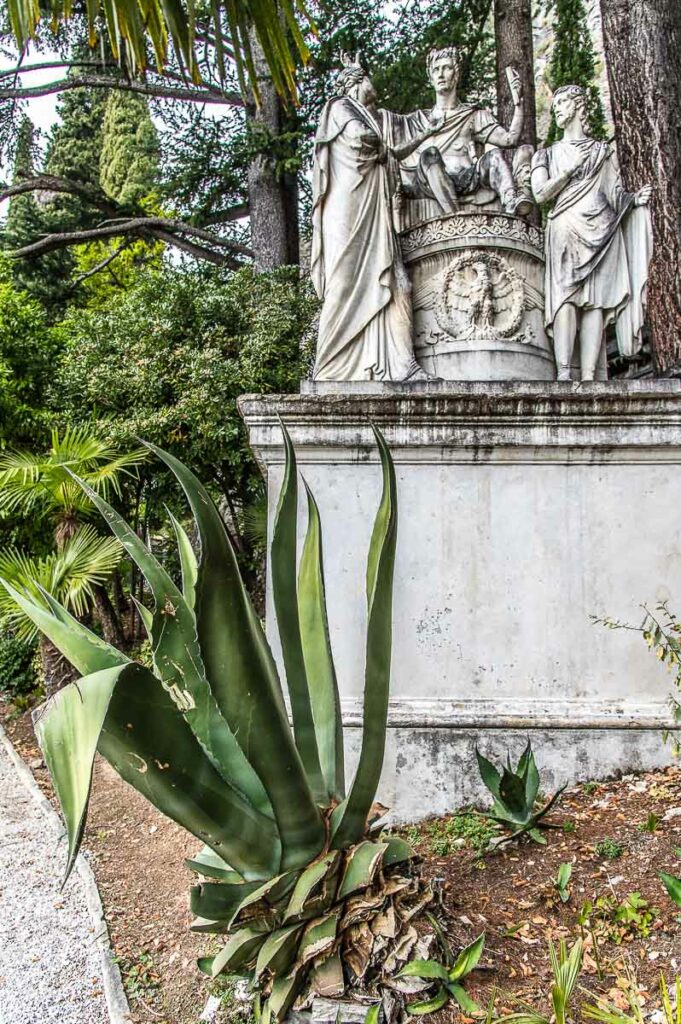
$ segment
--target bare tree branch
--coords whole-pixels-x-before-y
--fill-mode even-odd
[[[22,194],[37,191],[43,191],[76,196],[105,213],[109,217],[113,217],[120,212],[118,207],[102,192],[86,184],[46,174],[42,174],[26,178],[8,186],[0,185],[0,201]]]
[[[189,253],[198,259],[207,261],[219,266],[227,266],[233,269],[238,269],[244,265],[233,259],[225,254],[217,253],[204,247],[191,242],[188,240],[160,230],[156,230],[153,235],[158,239]]]
[[[79,284],[100,272],[112,263],[130,244],[126,239],[115,251],[90,270],[82,274],[73,281],[69,286],[69,290],[74,290]]]
[[[238,107],[244,107],[244,100],[238,92],[225,91],[205,83],[198,88],[165,85],[161,83],[152,83],[95,75],[85,75],[76,77],[61,79],[35,86],[23,87],[0,87],[0,100],[9,100],[30,99],[83,87],[92,88],[108,88],[138,93],[153,98],[165,98],[183,100],[190,102],[220,104]]]
[[[190,244],[183,236],[187,235],[199,238],[213,246],[228,250],[233,255],[252,256],[252,249],[234,240],[181,221],[157,217],[134,217],[127,220],[119,219],[109,223],[104,223],[96,228],[48,234],[38,240],[11,253],[12,258],[28,258],[44,255],[52,251],[73,245],[109,237],[130,235],[140,237],[150,236],[159,238],[181,248],[185,248]],[[213,262],[225,263],[225,254],[216,253],[206,248],[205,252],[212,252]]]
[[[209,215],[204,219],[204,224],[207,226],[225,223],[229,223],[242,218],[248,216],[250,209],[250,205],[247,201],[229,208],[226,210]]]
[[[0,79],[15,77],[21,74],[42,70],[47,70],[55,68],[88,67],[96,67],[100,68],[105,67],[116,69],[118,65],[112,64],[106,64],[99,60],[94,60],[90,61],[84,60],[73,61],[63,60],[57,61],[49,61],[26,65],[19,63],[12,68],[0,71]]]

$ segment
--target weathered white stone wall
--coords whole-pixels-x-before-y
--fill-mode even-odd
[[[478,796],[479,788],[471,754],[476,741],[498,754],[509,744],[517,749],[531,729],[538,758],[555,783],[665,762],[669,756],[659,733],[669,722],[670,677],[647,651],[638,633],[609,631],[592,624],[591,616],[610,616],[638,624],[641,604],[666,600],[681,609],[681,385],[677,382],[602,384],[432,384],[412,386],[315,387],[308,395],[241,399],[253,446],[266,471],[273,510],[284,467],[277,416],[281,415],[293,437],[301,470],[314,492],[322,514],[330,627],[347,723],[359,726],[363,680],[366,551],[382,483],[368,419],[380,425],[391,447],[398,477],[399,521],[394,611],[394,652],[389,746],[381,796],[401,819],[442,812]],[[358,746],[359,730],[349,730],[349,753]],[[278,656],[278,643],[269,612],[270,636]]]

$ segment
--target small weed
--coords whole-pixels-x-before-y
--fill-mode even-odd
[[[220,1020],[228,1024],[252,1024],[254,1018],[251,998],[245,1000],[237,994],[237,986],[246,984],[241,980],[229,975],[220,975],[210,983],[209,990],[211,994],[220,1000]]]
[[[632,892],[620,903],[612,896],[599,897],[591,911],[591,919],[595,931],[619,945],[624,941],[647,938],[650,934],[652,926],[659,913],[658,909],[650,906],[640,893]]]
[[[573,834],[576,830],[576,823],[572,820],[568,820],[563,823],[562,829],[564,833],[569,834]]]
[[[583,784],[583,792],[587,795],[592,795],[599,787],[599,783],[594,781],[590,781]]]
[[[597,856],[606,858],[612,860],[621,857],[624,851],[624,846],[615,840],[610,838],[606,838],[596,844],[594,849]]]
[[[645,822],[639,824],[638,828],[640,832],[654,833],[656,832],[661,822],[661,817],[651,811],[647,817]]]
[[[141,951],[134,960],[121,957],[115,958],[120,970],[125,991],[129,998],[133,999],[146,998],[158,989],[160,981],[159,976],[154,969],[151,955],[145,951]]]
[[[422,841],[423,837],[421,829],[416,825],[409,825],[405,832],[405,838],[408,843],[413,846],[417,845]]]
[[[474,809],[465,809],[445,820],[433,822],[429,827],[429,836],[432,852],[437,856],[448,856],[456,847],[467,847],[477,851],[486,849],[497,830],[493,824]]]

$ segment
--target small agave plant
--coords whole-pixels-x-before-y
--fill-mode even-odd
[[[217,508],[197,478],[172,455],[147,445],[176,475],[193,511],[200,548],[198,558],[183,527],[173,519],[182,570],[181,590],[118,512],[83,482],[79,482],[146,579],[154,599],[154,612],[140,607],[153,651],[153,672],[100,640],[45,591],[21,591],[2,579],[8,594],[70,661],[83,678],[59,691],[43,708],[35,726],[68,829],[67,877],[79,850],[86,818],[95,755],[98,751],[126,781],[205,845],[188,864],[200,878],[190,896],[197,931],[219,936],[219,950],[199,963],[210,977],[225,972],[250,978],[261,1020],[281,1019],[293,1005],[304,1006],[317,994],[333,998],[358,989],[380,997],[382,984],[418,950],[414,918],[430,902],[432,892],[408,871],[413,852],[403,840],[376,830],[374,803],[384,755],[390,677],[393,575],[397,529],[396,482],[389,450],[377,430],[384,486],[370,544],[366,579],[368,608],[363,737],[355,779],[346,793],[340,706],[327,624],[319,512],[307,488],[308,526],[297,573],[297,472],[293,447],[285,431],[286,468],[271,541],[271,579],[286,676],[292,726],[273,657],[240,575],[235,556]]]
[[[565,788],[563,787],[539,810],[534,809],[539,790],[540,779],[531,745],[529,741],[514,770],[509,757],[501,772],[475,748],[481,779],[494,798],[494,803],[487,816],[508,830],[510,834],[502,842],[517,838],[526,833],[536,842],[543,844],[547,842],[540,829],[556,827],[546,823],[543,819],[556,803]]]

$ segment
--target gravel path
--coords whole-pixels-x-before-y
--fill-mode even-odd
[[[0,1024],[109,1024],[103,985],[102,962],[81,876],[75,869],[62,893],[59,889],[65,859],[65,843],[60,841],[56,819],[48,816],[21,779],[6,748],[0,742]]]

